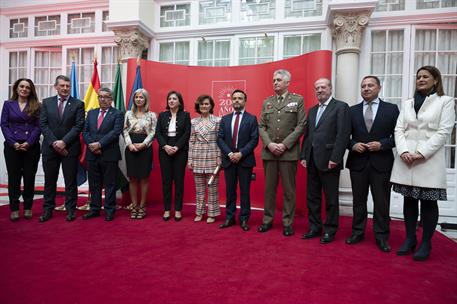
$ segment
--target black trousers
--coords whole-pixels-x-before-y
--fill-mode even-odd
[[[391,188],[390,179],[391,172],[379,172],[368,163],[367,163],[364,169],[360,171],[351,170],[350,174],[353,196],[353,210],[352,233],[356,235],[364,235],[367,219],[367,201],[369,190],[370,189],[372,194],[374,206],[373,219],[373,227],[375,234],[375,238],[378,240],[386,240],[389,238],[390,228],[390,218],[389,214],[390,210],[390,192]]]
[[[336,233],[338,227],[339,213],[339,183],[340,171],[339,169],[328,171],[320,171],[315,165],[313,158],[312,156],[308,165],[307,163],[307,197],[308,217],[310,229],[317,231],[323,228],[324,232],[333,235]],[[323,190],[325,197],[326,219],[323,226],[321,216],[322,194]]]
[[[185,172],[188,156],[188,152],[183,150],[178,150],[173,156],[169,156],[164,150],[159,150],[159,160],[161,169],[162,181],[162,186],[164,201],[164,211],[171,211],[172,192],[172,188],[173,182],[175,187],[175,211],[181,211],[183,203],[184,183]]]
[[[45,173],[44,202],[43,209],[51,211],[54,209],[55,205],[56,190],[59,171],[61,164],[62,167],[65,185],[65,192],[66,196],[65,201],[65,207],[67,211],[73,211],[76,209],[77,199],[77,181],[76,183],[79,160],[77,156],[68,156],[64,157],[59,155],[56,152],[49,155],[43,155],[42,161],[44,173]]]
[[[251,211],[250,206],[250,191],[251,177],[253,169],[252,167],[243,167],[239,165],[235,164],[231,164],[228,168],[224,168],[224,172],[226,187],[226,220],[231,219],[235,217],[236,213],[237,187],[238,182],[239,183],[240,193],[240,215],[239,217],[240,221],[246,221],[249,219]]]
[[[4,153],[8,177],[8,192],[11,211],[19,211],[19,199],[21,195],[21,181],[23,178],[23,190],[22,195],[24,202],[24,209],[28,210],[32,209],[35,183],[35,178],[40,157],[40,145],[36,144],[32,146],[26,151],[17,151],[5,142],[4,145]]]
[[[112,215],[115,213],[116,201],[116,192],[118,168],[118,161],[105,162],[99,158],[93,161],[88,161],[88,177],[91,196],[90,210],[96,212],[100,212],[102,204],[102,188],[105,188],[105,194],[104,207],[106,215]]]

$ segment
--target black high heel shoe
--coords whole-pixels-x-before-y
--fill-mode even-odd
[[[164,221],[169,221],[170,217],[170,213],[169,211],[167,216],[164,214],[162,218],[163,218]]]
[[[397,251],[396,253],[398,256],[402,256],[407,255],[411,252],[411,253],[414,252],[415,249],[417,244],[417,240],[415,239],[409,239],[407,238]]]
[[[413,260],[418,261],[424,261],[428,259],[430,254],[431,248],[431,243],[429,242],[422,242],[418,250],[414,253],[413,258]]]
[[[181,221],[182,217],[182,215],[180,211],[176,211],[175,213],[174,220],[177,222]]]

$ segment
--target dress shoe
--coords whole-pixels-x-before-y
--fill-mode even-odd
[[[40,215],[39,222],[45,222],[49,220],[52,216],[52,212],[48,210],[45,210],[41,216]]]
[[[83,219],[86,220],[90,219],[101,216],[99,212],[91,211],[87,213],[82,216]]]
[[[243,231],[248,231],[250,228],[247,223],[247,220],[244,220],[243,222],[242,220],[240,225]]]
[[[215,222],[217,220],[213,217],[208,217],[206,222],[208,223],[206,224],[211,224]]]
[[[262,224],[262,225],[258,227],[257,231],[260,232],[266,232],[272,228],[272,224]]]
[[[416,247],[417,243],[417,239],[411,239],[407,238],[397,251],[396,254],[399,256],[403,256],[413,252]]]
[[[203,216],[202,215],[198,215],[194,218],[194,222],[200,222],[203,218]]]
[[[170,217],[170,211],[165,211],[162,218],[163,218],[164,221],[169,221]]]
[[[113,221],[114,219],[114,215],[110,214],[106,214],[108,215],[105,215],[105,219],[103,219],[107,222]]]
[[[320,230],[310,230],[302,236],[302,239],[309,239],[317,237],[321,235],[322,233],[322,231]]]
[[[387,241],[388,240],[381,239],[380,240],[376,240],[376,243],[379,249],[384,252],[391,252],[391,248]]]
[[[19,211],[12,211],[10,215],[10,220],[13,221],[17,221],[19,218]]]
[[[283,231],[283,235],[286,236],[292,236],[294,233],[294,231],[292,227],[290,226],[284,226]]]
[[[75,220],[76,218],[75,211],[68,211],[66,218],[66,221],[70,222]]]
[[[356,244],[362,241],[363,239],[364,241],[364,235],[362,235],[352,234],[345,242],[350,245]]]
[[[61,204],[61,205],[55,207],[54,210],[59,211],[66,211],[66,209],[65,204]]]
[[[335,235],[334,234],[324,233],[324,234],[320,239],[320,243],[323,244],[327,244],[333,241],[335,237]]]
[[[235,220],[233,218],[231,219],[226,219],[224,223],[219,226],[220,229],[227,228],[236,224]]]
[[[90,210],[90,205],[91,204],[87,203],[83,205],[76,208],[79,210],[85,211]]]
[[[178,222],[182,220],[182,216],[180,211],[176,211],[175,214],[174,219],[177,223]]]
[[[24,210],[24,218],[27,219],[31,219],[32,217],[32,210],[28,209]]]
[[[431,248],[431,243],[429,242],[422,242],[418,250],[414,253],[413,258],[413,260],[418,261],[424,261],[428,259],[430,254]]]

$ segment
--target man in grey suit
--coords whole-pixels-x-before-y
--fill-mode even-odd
[[[67,211],[66,221],[73,221],[76,217],[75,213],[77,200],[77,186],[76,181],[78,166],[78,158],[81,149],[80,140],[80,134],[83,128],[85,119],[84,106],[83,102],[70,96],[70,80],[67,76],[59,75],[56,79],[54,87],[57,92],[57,96],[50,97],[43,100],[40,116],[40,126],[44,139],[42,147],[42,160],[45,179],[43,213],[39,219],[40,223],[49,220],[52,216],[52,211],[55,206],[56,188],[60,166],[62,165],[66,193],[65,208]]]
[[[308,239],[321,236],[320,243],[325,244],[333,241],[338,227],[339,207],[339,197],[338,193],[340,172],[343,167],[343,157],[349,141],[351,122],[347,103],[332,98],[332,85],[329,79],[321,78],[316,81],[314,89],[319,103],[310,109],[301,154],[301,165],[307,168],[307,196],[308,218],[310,227],[308,232],[304,234],[303,238]],[[323,226],[321,216],[322,190],[325,194],[326,218]]]
[[[283,232],[284,236],[290,236],[294,233],[292,226],[294,218],[296,202],[296,177],[297,163],[300,153],[299,140],[302,135],[306,119],[303,97],[297,94],[288,92],[288,88],[291,77],[289,72],[285,70],[276,70],[273,75],[273,87],[276,94],[264,100],[260,117],[259,128],[259,134],[263,142],[262,157],[265,175],[264,212],[263,223],[258,229],[259,232],[265,232],[271,229],[273,221],[276,204],[276,193],[278,185],[279,176],[281,177],[283,192]]]

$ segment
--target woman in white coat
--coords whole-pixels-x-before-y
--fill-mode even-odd
[[[429,256],[431,249],[431,240],[438,221],[438,200],[446,200],[446,177],[445,150],[444,146],[453,127],[455,119],[454,98],[444,95],[440,70],[432,66],[423,66],[416,72],[416,88],[414,98],[403,102],[395,130],[395,141],[398,154],[395,159],[391,179],[394,191],[400,193],[404,196],[403,212],[406,231],[406,239],[397,252],[397,255],[406,255],[414,250],[417,244],[416,233],[416,226],[418,215],[418,209],[420,199],[421,218],[423,222],[423,230],[422,241],[418,249],[413,256],[414,260],[426,260]]]

